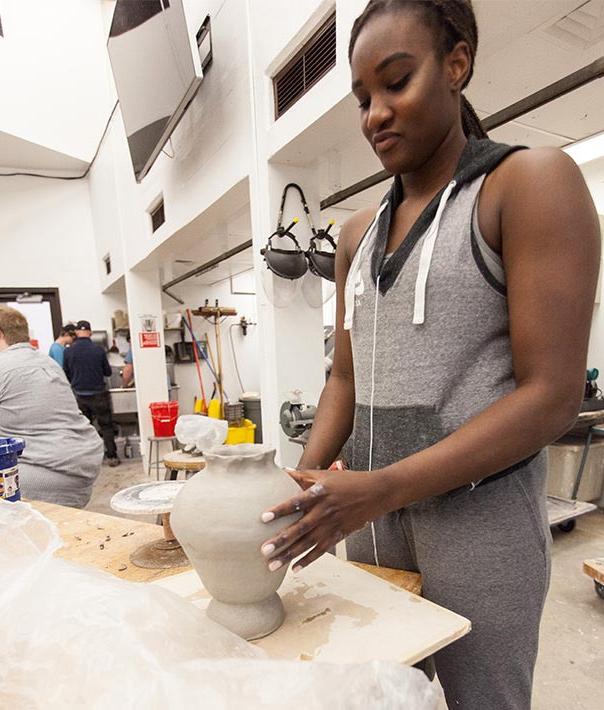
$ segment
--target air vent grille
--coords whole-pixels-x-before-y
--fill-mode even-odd
[[[596,45],[604,40],[604,0],[588,0],[579,7],[544,30],[545,33],[574,48],[587,49]]]
[[[288,63],[273,79],[275,102],[275,118],[278,118],[294,104],[336,64],[336,17],[334,13],[312,36]]]

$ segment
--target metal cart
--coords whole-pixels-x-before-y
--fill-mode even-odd
[[[562,498],[554,496],[547,496],[547,504],[548,520],[551,527],[556,527],[563,532],[569,533],[576,527],[576,518],[597,508],[595,504],[577,500],[577,496],[586,463],[590,445],[594,437],[604,437],[604,430],[597,427],[604,424],[604,408],[593,411],[584,411],[579,414],[571,432],[585,434],[585,442],[572,493],[571,498]]]

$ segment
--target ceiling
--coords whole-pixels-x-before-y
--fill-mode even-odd
[[[80,175],[86,170],[88,163],[72,156],[65,154],[26,140],[15,135],[0,131],[0,153],[2,164],[0,175],[15,172],[24,172],[41,171],[55,177]]]

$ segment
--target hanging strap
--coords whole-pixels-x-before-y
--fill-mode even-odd
[[[424,240],[419,261],[419,265],[415,288],[415,296],[413,322],[414,325],[419,325],[424,323],[425,319],[425,309],[427,282],[429,272],[435,243],[438,233],[441,219],[449,197],[456,185],[456,181],[452,180],[447,186],[443,193],[434,219],[427,231]]]
[[[353,324],[355,303],[355,292],[361,277],[360,273],[361,269],[363,255],[369,243],[375,239],[375,227],[381,214],[386,208],[389,200],[385,200],[379,208],[371,224],[367,230],[358,247],[349,269],[345,287],[345,307],[344,330],[350,330]]]
[[[281,200],[277,226],[277,233],[282,227],[283,215],[287,193],[290,189],[294,189],[298,191],[309,226],[313,236],[317,236],[317,232],[312,221],[307,202],[303,191],[301,187],[295,183],[289,183],[284,187]]]

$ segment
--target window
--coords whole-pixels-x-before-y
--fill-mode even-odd
[[[163,195],[160,195],[157,201],[156,200],[149,210],[149,214],[151,219],[152,232],[157,231],[161,225],[165,223],[165,216]]]
[[[275,110],[275,118],[278,118],[294,104],[336,64],[336,17],[335,12],[307,41],[303,46],[277,75],[273,79]]]

